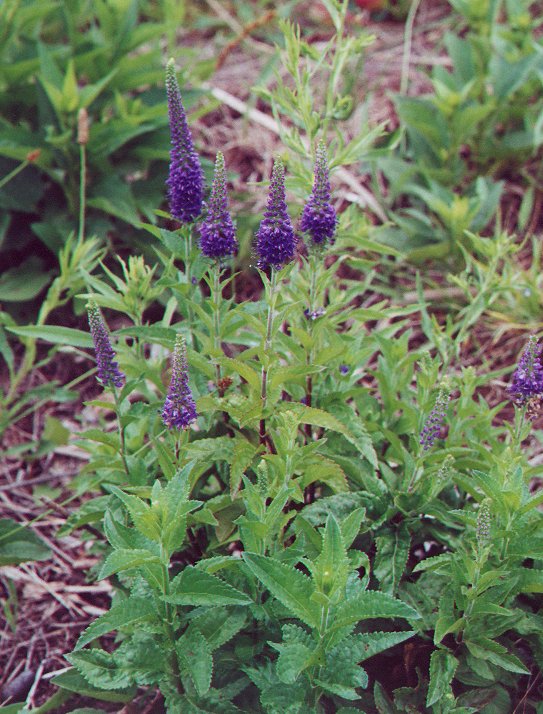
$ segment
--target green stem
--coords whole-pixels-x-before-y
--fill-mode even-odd
[[[22,162],[9,173],[3,177],[0,181],[0,189],[2,188],[14,178],[31,163],[26,159]]]
[[[120,447],[119,451],[128,480],[130,480],[130,474],[126,456],[126,451],[125,430],[122,421],[120,406],[119,395],[117,389],[113,386],[113,392],[115,408],[119,429]]]
[[[267,386],[270,355],[273,342],[273,323],[275,311],[277,281],[276,280],[276,270],[272,267],[269,286],[267,324],[264,346],[264,362],[262,367],[261,380],[261,387],[262,417],[260,421],[259,437],[261,445],[269,445],[269,439],[266,428],[266,424],[264,415],[267,399]]]
[[[86,199],[86,176],[87,172],[86,159],[86,148],[84,144],[80,144],[80,176],[79,199],[79,220],[78,243],[82,243],[84,239],[85,227]]]
[[[216,353],[215,360],[219,358],[221,351],[221,339],[220,320],[222,293],[220,285],[221,266],[218,259],[213,267],[213,294],[212,298],[213,306],[213,345]],[[221,390],[219,385],[221,377],[221,368],[218,360],[215,365],[216,375],[216,384],[220,394]]]

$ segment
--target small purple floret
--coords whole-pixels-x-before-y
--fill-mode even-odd
[[[170,429],[186,429],[197,417],[196,407],[188,381],[188,367],[186,357],[186,347],[182,337],[177,335],[173,354],[171,380],[162,411],[162,418],[164,425]]]
[[[285,176],[284,165],[280,159],[276,159],[273,167],[266,211],[264,213],[264,217],[256,234],[256,251],[258,258],[258,267],[262,270],[271,267],[278,270],[294,259],[296,240],[294,230],[287,209],[285,197]]]
[[[109,334],[106,327],[100,311],[96,303],[92,299],[88,305],[88,318],[90,329],[94,344],[98,376],[98,380],[104,388],[111,387],[115,387],[120,388],[124,384],[125,378],[124,374],[118,369],[118,362],[114,360],[116,355],[111,345]]]
[[[200,228],[200,248],[203,255],[213,259],[225,259],[237,253],[238,244],[235,235],[235,228],[228,209],[228,201],[226,185],[226,175],[224,158],[222,152],[217,152],[214,177],[206,217]]]
[[[508,392],[515,401],[521,405],[525,404],[532,398],[543,394],[543,368],[541,364],[541,356],[542,346],[539,344],[536,336],[532,335],[521,357],[517,368],[513,375],[512,381],[508,388]]]
[[[330,202],[331,191],[325,143],[321,141],[318,146],[316,153],[313,190],[304,208],[300,225],[301,230],[309,235],[314,243],[318,245],[325,245],[328,241],[332,243],[338,221],[335,209]]]
[[[195,150],[185,111],[183,105],[172,59],[166,65],[166,83],[171,141],[169,176],[166,182],[171,215],[182,223],[192,223],[200,214],[202,209],[204,190],[204,178],[198,155]]]
[[[425,452],[434,445],[435,440],[439,437],[445,417],[447,405],[450,398],[450,392],[445,387],[441,387],[438,394],[435,404],[426,421],[421,432],[419,442]]]

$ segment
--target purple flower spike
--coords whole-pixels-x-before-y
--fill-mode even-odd
[[[166,65],[166,87],[167,93],[171,142],[169,177],[166,182],[171,215],[182,223],[189,223],[195,220],[200,214],[202,210],[204,187],[204,178],[198,155],[195,151],[175,72],[173,58]]]
[[[124,384],[125,378],[124,374],[118,369],[118,363],[115,359],[115,353],[111,345],[110,337],[99,309],[95,302],[92,299],[88,304],[88,318],[90,329],[94,344],[98,374],[98,380],[104,388],[111,387],[120,387]]]
[[[267,205],[264,217],[256,234],[256,251],[258,258],[258,266],[262,271],[271,266],[278,270],[294,258],[296,240],[294,230],[287,209],[285,197],[285,172],[283,162],[277,158],[273,167]]]
[[[446,410],[450,397],[450,392],[446,386],[441,386],[435,404],[426,421],[421,432],[419,442],[425,452],[434,445],[435,440],[439,437],[445,417]]]
[[[543,394],[543,369],[540,356],[542,349],[536,336],[532,335],[521,357],[517,368],[513,375],[512,381],[508,388],[508,391],[512,398],[520,405],[524,405],[532,398]]]
[[[228,200],[226,186],[226,175],[224,157],[219,151],[216,158],[214,178],[206,217],[200,228],[200,248],[203,255],[215,259],[225,259],[237,252],[238,245],[235,235],[235,228],[228,210]]]
[[[171,378],[169,387],[162,412],[162,419],[165,426],[169,428],[186,429],[197,417],[196,406],[188,382],[188,369],[185,343],[181,336],[177,334],[173,354]]]
[[[300,225],[301,230],[310,235],[313,242],[318,245],[324,245],[328,241],[332,242],[338,221],[335,209],[330,203],[331,191],[325,143],[321,141],[318,146],[316,153],[313,190],[304,208]]]

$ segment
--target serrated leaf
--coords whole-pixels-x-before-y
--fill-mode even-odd
[[[112,552],[106,559],[97,578],[100,580],[108,577],[115,573],[148,564],[160,564],[160,558],[146,550],[140,549],[120,549]]]
[[[249,605],[253,601],[245,594],[213,575],[205,571],[197,569],[193,566],[187,566],[181,573],[172,580],[169,596],[164,598],[166,601],[177,605],[192,606],[244,605]]]
[[[450,685],[459,663],[457,659],[449,651],[442,649],[438,649],[432,653],[430,661],[430,678],[426,703],[426,707],[430,707],[443,699],[446,694],[450,692]]]
[[[314,587],[310,579],[294,568],[279,562],[270,557],[249,553],[244,553],[243,558],[250,570],[281,603],[297,617],[311,627],[316,628],[320,625],[320,608],[310,600],[314,592]]]
[[[204,696],[210,688],[213,669],[213,661],[211,652],[208,644],[205,638],[197,628],[189,628],[179,640],[175,644],[178,659],[181,667],[188,671],[199,696]]]
[[[376,591],[366,591],[356,595],[351,599],[340,604],[335,610],[332,617],[332,624],[329,631],[355,624],[362,620],[374,618],[390,618],[419,619],[420,615],[410,606],[384,593]]]
[[[106,613],[93,622],[89,627],[87,627],[78,640],[75,647],[75,651],[79,650],[93,640],[113,630],[117,630],[127,625],[132,625],[157,614],[152,600],[131,597],[115,605]]]
[[[220,607],[215,608],[209,608],[202,614],[195,617],[192,621],[192,625],[198,628],[207,640],[209,646],[212,651],[229,641],[242,629],[246,622],[247,618],[247,610],[243,607],[228,608]]]
[[[65,655],[65,657],[84,677],[91,685],[100,689],[124,689],[133,684],[133,679],[129,673],[119,668],[115,662],[114,655],[99,649],[91,649],[89,650],[83,650]]]
[[[514,655],[507,652],[506,648],[491,639],[482,637],[474,641],[466,640],[465,643],[468,649],[474,657],[476,657],[487,660],[500,667],[508,671],[519,674],[529,674],[529,670],[525,666],[521,660]]]
[[[131,687],[125,691],[111,691],[92,686],[88,682],[83,675],[74,668],[55,676],[51,681],[51,683],[65,690],[76,693],[81,696],[85,696],[104,701],[113,702],[119,702],[123,703],[133,700],[136,691],[135,687]]]
[[[414,631],[404,631],[388,632],[376,631],[378,632],[360,633],[355,635],[358,648],[356,658],[359,663],[412,637],[417,633]]]
[[[315,561],[312,569],[314,577],[320,589],[326,594],[330,596],[335,592],[344,588],[346,584],[350,565],[338,523],[334,516],[330,514],[327,519],[322,539],[321,553]]]
[[[291,684],[295,682],[301,673],[311,662],[313,653],[308,647],[301,643],[296,642],[281,646],[280,654],[276,664],[277,677],[283,682],[287,684]]]
[[[374,560],[373,571],[379,582],[382,591],[392,595],[396,593],[407,562],[411,539],[409,531],[404,522],[399,527],[389,528],[384,535],[376,537],[377,552]]]

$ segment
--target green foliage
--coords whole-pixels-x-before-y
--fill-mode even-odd
[[[73,691],[103,701],[128,702],[142,691],[160,690],[168,712],[252,712],[259,714],[366,711],[453,714],[508,711],[531,698],[526,682],[543,663],[541,616],[543,540],[540,491],[529,490],[538,468],[526,446],[530,430],[527,408],[515,408],[515,424],[499,422],[500,403],[491,408],[483,396],[489,384],[506,373],[462,363],[473,327],[490,311],[510,304],[518,275],[509,263],[517,250],[512,238],[498,231],[492,239],[478,235],[495,209],[501,188],[488,177],[469,178],[455,157],[468,129],[481,142],[479,164],[495,155],[496,122],[532,79],[532,39],[522,49],[510,98],[501,82],[495,31],[499,3],[455,1],[470,26],[462,48],[488,60],[473,67],[458,55],[451,77],[436,75],[435,88],[457,79],[466,125],[445,108],[447,92],[418,100],[399,98],[397,108],[407,128],[407,150],[420,165],[401,189],[431,208],[432,216],[411,211],[408,219],[423,220],[428,233],[461,252],[466,267],[449,279],[464,297],[464,305],[439,323],[418,279],[415,304],[397,308],[389,298],[382,246],[369,240],[369,227],[353,207],[341,214],[334,246],[311,246],[283,270],[258,273],[262,287],[251,302],[239,302],[233,286],[244,278],[198,254],[195,226],[167,230],[154,224],[153,186],[144,207],[146,255],[134,254],[103,265],[100,244],[80,233],[60,249],[60,266],[35,325],[18,325],[6,312],[0,315],[0,349],[17,387],[35,362],[37,339],[51,344],[50,358],[63,346],[79,352],[92,346],[87,332],[47,321],[56,306],[91,299],[118,319],[111,340],[125,383],[109,387],[88,402],[99,422],[78,435],[76,443],[89,457],[72,485],[76,494],[94,496],[69,517],[58,535],[87,527],[102,558],[95,576],[113,583],[112,607],[88,626],[67,658],[73,668],[55,679],[63,697]],[[311,175],[308,146],[349,115],[354,91],[348,76],[368,38],[349,36],[345,29],[347,2],[325,1],[336,33],[320,55],[294,25],[283,22],[284,48],[278,51],[293,82],[261,93],[278,117],[294,120],[280,131],[290,152],[294,191],[307,193]],[[108,93],[122,75],[125,89],[137,91],[134,69],[153,86],[155,65],[146,53],[158,29],[135,21],[144,6],[134,2],[113,32],[117,6],[104,3],[64,10],[74,29],[86,13],[97,13],[86,47],[98,69],[84,87],[78,80],[86,55],[69,58],[70,45],[38,51],[40,100],[59,125],[73,130],[73,112],[85,105],[106,111]],[[188,382],[199,418],[186,430],[167,429],[160,417],[169,381],[169,357],[180,333],[187,343]],[[135,121],[125,143],[122,123],[94,125],[88,150],[91,167],[99,146],[106,147],[99,164],[109,168],[109,156],[139,136],[138,147],[165,121],[162,100],[138,108],[156,113],[148,131]],[[330,150],[336,168],[360,160],[380,131],[362,132],[348,143],[338,128]],[[4,539],[9,555],[39,552],[39,543],[9,521]],[[114,219],[131,220],[117,193],[107,185],[102,196],[89,193],[92,211],[108,213],[107,200],[115,203]],[[60,9],[35,10],[25,5],[36,38]],[[18,402],[11,388],[4,425],[33,406],[34,393]],[[26,349],[21,376],[7,335],[16,335]],[[493,70],[493,97],[469,75]],[[118,52],[104,76],[104,49],[96,48],[97,39]],[[382,167],[405,168],[406,155],[383,160]],[[125,119],[131,101],[122,99],[118,87],[115,104]],[[66,437],[51,422],[46,436],[53,442]],[[5,609],[13,627],[17,602],[12,596]],[[473,178],[472,191],[460,196],[457,187]],[[5,69],[14,83],[29,76]],[[12,289],[14,275],[7,275],[3,289]],[[181,11],[165,2],[170,17]]]
[[[540,150],[543,138],[541,131],[543,108],[539,91],[539,77],[541,70],[541,46],[536,31],[538,21],[533,2],[508,3],[498,0],[471,2],[451,0],[451,5],[466,28],[466,32],[448,32],[443,39],[452,67],[436,66],[431,75],[432,91],[420,97],[397,96],[395,100],[402,137],[392,136],[388,142],[394,154],[375,157],[374,166],[387,183],[387,195],[383,198],[395,227],[379,230],[384,241],[418,259],[458,254],[466,244],[465,231],[481,232],[494,218],[503,188],[500,178],[519,173],[523,164]]]

